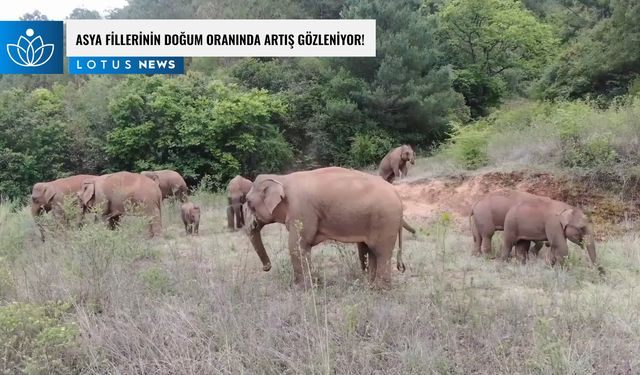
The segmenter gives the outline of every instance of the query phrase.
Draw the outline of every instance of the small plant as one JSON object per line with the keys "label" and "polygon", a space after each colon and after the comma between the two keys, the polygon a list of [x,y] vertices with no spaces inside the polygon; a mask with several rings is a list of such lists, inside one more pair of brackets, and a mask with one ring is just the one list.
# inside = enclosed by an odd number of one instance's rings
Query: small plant
{"label": "small plant", "polygon": [[141,278],[142,278],[148,290],[154,294],[165,294],[171,292],[170,277],[166,270],[158,266],[152,266],[145,270],[140,273]]}
{"label": "small plant", "polygon": [[44,304],[13,303],[0,307],[0,349],[3,354],[3,358],[0,362],[0,373],[5,374],[25,373],[30,374],[68,374],[73,373],[79,356],[78,329],[74,323],[66,320],[71,308],[70,304],[61,302]]}

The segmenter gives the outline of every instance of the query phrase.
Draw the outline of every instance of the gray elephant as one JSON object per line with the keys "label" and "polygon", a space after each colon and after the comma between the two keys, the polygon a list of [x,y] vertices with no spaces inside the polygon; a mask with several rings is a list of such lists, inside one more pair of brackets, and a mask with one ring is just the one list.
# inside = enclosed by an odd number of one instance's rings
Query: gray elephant
{"label": "gray elephant", "polygon": [[252,186],[252,181],[241,176],[239,174],[229,181],[227,189],[228,199],[227,215],[228,227],[230,230],[239,229],[244,226],[244,215],[242,207],[245,201],[247,193],[249,192]]}
{"label": "gray elephant", "polygon": [[379,167],[379,173],[382,178],[391,183],[397,178],[406,177],[408,172],[407,167],[407,162],[415,166],[415,153],[411,146],[407,145],[403,145],[389,151],[381,161]]}
{"label": "gray elephant", "polygon": [[[513,245],[520,249],[520,254],[527,254],[524,250],[528,248],[531,241],[549,241],[550,251],[547,259],[549,264],[553,265],[557,263],[563,264],[565,258],[568,254],[567,239],[583,248],[586,247],[591,262],[596,265],[596,258],[595,241],[591,222],[582,210],[562,202],[550,199],[528,200],[516,205],[509,210],[505,217],[503,241],[503,259],[508,261]],[[521,259],[523,263],[526,262],[526,256]]]}
{"label": "gray elephant", "polygon": [[37,219],[42,213],[52,212],[57,221],[68,224],[63,212],[63,205],[65,198],[70,197],[75,198],[75,194],[82,188],[82,183],[85,179],[96,177],[92,175],[77,175],[46,182],[39,182],[33,185],[31,197],[31,213],[39,228],[42,242],[45,240],[44,231]]}
{"label": "gray elephant", "polygon": [[262,263],[264,272],[270,270],[271,263],[263,244],[260,233],[263,226],[276,222],[285,224],[289,233],[288,242],[295,284],[307,288],[312,285],[310,251],[312,247],[326,240],[333,240],[346,243],[356,243],[360,251],[368,255],[368,265],[369,281],[382,289],[388,287],[391,279],[391,259],[397,237],[399,242],[397,265],[398,269],[405,269],[402,260],[402,203],[395,188],[378,177],[358,171],[335,167],[330,167],[282,175],[258,175],[246,199],[247,222],[245,228]]}
{"label": "gray elephant", "polygon": [[162,194],[162,200],[166,199],[170,197],[176,197],[182,202],[186,202],[188,191],[187,185],[183,177],[178,172],[171,170],[160,170],[156,171],[144,171],[139,173],[157,182]]}
{"label": "gray elephant", "polygon": [[185,229],[187,235],[199,235],[200,212],[200,208],[192,202],[186,202],[181,205],[181,216]]}
{"label": "gray elephant", "polygon": [[[508,211],[517,204],[530,200],[548,200],[549,198],[540,196],[517,190],[506,190],[506,189],[487,194],[475,203],[472,207],[469,220],[474,242],[472,254],[477,255],[484,254],[486,255],[491,254],[491,250],[492,237],[495,232],[503,230],[505,217]],[[543,245],[543,241],[534,241],[534,246],[531,250],[536,256]]]}
{"label": "gray elephant", "polygon": [[162,228],[161,209],[162,195],[157,183],[150,179],[140,174],[128,172],[118,172],[85,180],[78,196],[84,213],[96,207],[100,207],[100,215],[107,220],[111,229],[115,229],[121,216],[129,209],[129,204],[137,205],[142,212],[151,219],[149,227],[149,233],[152,237],[160,234]]}

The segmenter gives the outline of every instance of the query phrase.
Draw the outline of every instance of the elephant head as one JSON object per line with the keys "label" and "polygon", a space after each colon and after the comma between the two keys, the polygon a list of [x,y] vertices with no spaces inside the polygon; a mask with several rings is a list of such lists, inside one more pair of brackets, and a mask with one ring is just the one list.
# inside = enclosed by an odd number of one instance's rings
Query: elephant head
{"label": "elephant head", "polygon": [[258,177],[254,183],[246,197],[246,202],[242,207],[244,212],[245,222],[244,230],[248,235],[253,246],[263,265],[263,270],[268,272],[271,268],[271,263],[263,243],[260,232],[263,226],[277,221],[283,223],[286,215],[286,209],[283,204],[286,197],[283,184],[275,178],[266,177],[262,178]]}
{"label": "elephant head", "polygon": [[278,221],[274,214],[276,209],[285,198],[285,193],[283,184],[277,180],[272,178],[267,178],[260,181],[256,180],[256,182],[252,187],[246,197],[246,205],[251,214],[260,222],[263,224],[269,224]]}
{"label": "elephant head", "polygon": [[568,208],[559,213],[559,219],[566,238],[578,245],[582,248],[586,247],[589,257],[593,264],[596,264],[596,258],[595,241],[592,226],[590,220],[582,210],[578,208]]}
{"label": "elephant head", "polygon": [[415,153],[411,146],[407,145],[403,145],[401,149],[401,159],[405,162],[409,162],[413,165],[415,165]]}
{"label": "elephant head", "polygon": [[52,201],[56,194],[56,189],[52,184],[48,183],[36,183],[33,187],[32,191],[31,200],[31,212],[33,216],[37,216],[43,211],[47,211],[51,209],[51,205]]}

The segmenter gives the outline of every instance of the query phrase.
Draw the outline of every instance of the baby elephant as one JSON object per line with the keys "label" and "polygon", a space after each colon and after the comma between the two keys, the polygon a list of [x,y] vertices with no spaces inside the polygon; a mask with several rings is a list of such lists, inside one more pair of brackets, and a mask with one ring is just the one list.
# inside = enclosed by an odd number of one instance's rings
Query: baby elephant
{"label": "baby elephant", "polygon": [[182,220],[184,224],[186,233],[187,235],[192,234],[198,234],[199,230],[200,212],[200,208],[192,202],[184,202],[181,207],[181,214]]}
{"label": "baby elephant", "polygon": [[[523,202],[511,208],[506,215],[504,225],[503,248],[503,259],[508,259],[512,248],[515,244],[517,251],[521,254],[526,253],[531,241],[548,241],[550,246],[548,261],[552,266],[557,262],[562,264],[568,254],[567,239],[586,249],[592,263],[596,265],[596,253],[592,225],[589,219],[582,210],[562,202],[550,199]],[[525,262],[526,258],[521,261]]]}

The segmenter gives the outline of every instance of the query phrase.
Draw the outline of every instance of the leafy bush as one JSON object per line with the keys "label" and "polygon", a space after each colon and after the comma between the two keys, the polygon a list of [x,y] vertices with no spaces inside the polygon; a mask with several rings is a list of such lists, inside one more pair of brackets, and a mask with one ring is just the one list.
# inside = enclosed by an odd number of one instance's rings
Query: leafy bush
{"label": "leafy bush", "polygon": [[0,373],[5,374],[23,373],[28,374],[68,374],[73,373],[79,358],[78,327],[72,322],[68,322],[66,318],[71,309],[71,305],[66,303],[31,304],[27,303],[13,303],[0,307],[0,349],[4,355],[0,363]]}
{"label": "leafy bush", "polygon": [[370,165],[379,163],[386,153],[393,148],[394,142],[392,138],[383,133],[358,133],[352,140],[350,153],[351,157],[351,162],[350,164],[356,167],[365,167]]}
{"label": "leafy bush", "polygon": [[481,121],[471,126],[463,126],[459,124],[454,124],[449,145],[445,149],[447,154],[466,168],[471,169],[475,169],[486,165],[488,161],[487,149],[489,132],[485,122]]}

